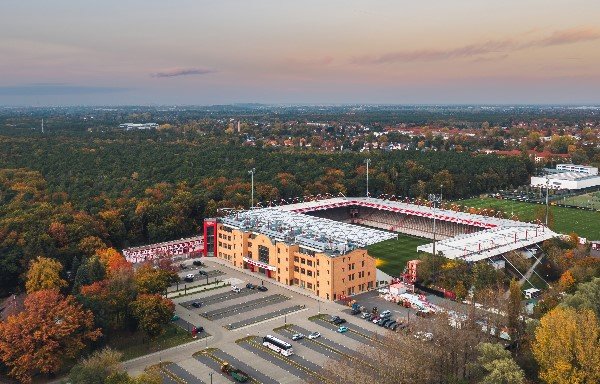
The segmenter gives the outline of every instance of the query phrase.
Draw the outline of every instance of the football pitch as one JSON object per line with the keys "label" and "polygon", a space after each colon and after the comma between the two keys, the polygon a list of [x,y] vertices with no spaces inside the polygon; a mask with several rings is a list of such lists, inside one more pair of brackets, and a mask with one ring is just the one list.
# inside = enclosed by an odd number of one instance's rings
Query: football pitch
{"label": "football pitch", "polygon": [[[552,206],[549,209],[554,213],[555,221],[555,225],[554,230],[559,233],[568,234],[574,232],[580,236],[592,240],[600,240],[600,212],[589,211],[572,208]],[[509,213],[513,212],[518,216],[519,220],[526,221],[530,221],[534,220],[536,208],[544,206],[538,204],[490,198],[476,198],[459,201],[457,203],[476,208],[488,208],[499,209]]]}
{"label": "football pitch", "polygon": [[421,245],[432,242],[426,239],[400,234],[398,234],[398,239],[392,239],[371,245],[368,248],[369,255],[377,259],[377,267],[386,273],[392,276],[397,277],[401,274],[407,261],[417,258],[417,253],[416,248]]}

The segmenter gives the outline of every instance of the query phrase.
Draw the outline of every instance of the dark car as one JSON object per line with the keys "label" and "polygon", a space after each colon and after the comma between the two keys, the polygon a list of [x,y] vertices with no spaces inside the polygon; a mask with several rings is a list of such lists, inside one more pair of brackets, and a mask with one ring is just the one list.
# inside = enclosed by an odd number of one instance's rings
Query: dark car
{"label": "dark car", "polygon": [[199,260],[194,260],[193,263],[193,265],[197,266],[201,266],[203,265],[201,261]]}
{"label": "dark car", "polygon": [[377,321],[377,325],[382,326],[383,326],[384,323],[388,321],[389,320],[385,318],[381,318]]}
{"label": "dark car", "polygon": [[258,286],[257,289],[262,292],[264,292],[268,290],[267,287],[260,285],[262,286]]}
{"label": "dark car", "polygon": [[183,263],[182,262],[179,266],[181,270],[187,269],[187,265],[186,265]]}
{"label": "dark car", "polygon": [[194,302],[193,301],[191,305],[195,308],[200,308],[202,305],[202,303],[197,301]]}
{"label": "dark car", "polygon": [[346,320],[342,318],[339,318],[335,320],[332,322],[336,325],[339,325],[347,322],[346,321]]}
{"label": "dark car", "polygon": [[204,331],[204,328],[201,326],[197,326],[196,329],[198,333],[200,333]]}
{"label": "dark car", "polygon": [[246,288],[251,289],[255,289],[256,287],[256,286],[250,283],[249,282],[246,286]]}
{"label": "dark car", "polygon": [[197,274],[200,275],[208,275],[206,271],[199,270]]}
{"label": "dark car", "polygon": [[354,309],[352,310],[351,311],[351,315],[356,315],[361,313],[362,312],[358,309]]}
{"label": "dark car", "polygon": [[394,321],[390,321],[392,322],[389,322],[386,324],[385,325],[386,328],[391,329],[392,329],[392,327],[398,322]]}

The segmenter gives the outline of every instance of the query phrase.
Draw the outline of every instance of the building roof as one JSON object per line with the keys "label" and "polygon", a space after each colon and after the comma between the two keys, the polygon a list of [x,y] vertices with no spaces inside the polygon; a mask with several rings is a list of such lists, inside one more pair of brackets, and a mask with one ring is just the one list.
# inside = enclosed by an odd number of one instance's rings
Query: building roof
{"label": "building roof", "polygon": [[[363,197],[339,197],[302,202],[275,207],[261,208],[242,212],[219,219],[224,225],[246,231],[264,234],[276,240],[299,244],[314,250],[331,254],[344,254],[354,249],[363,247],[396,237],[394,233],[307,215],[305,213],[342,207],[357,206],[433,219],[482,228],[479,232],[457,236],[436,243],[436,252],[441,251],[445,257],[453,259],[459,258],[468,261],[476,261],[492,257],[538,243],[556,236],[556,233],[541,225],[418,205],[395,201]],[[416,248],[420,251],[432,253],[434,244],[430,243]]]}
{"label": "building roof", "polygon": [[277,207],[261,208],[242,212],[220,219],[221,223],[227,226],[247,231],[263,234],[278,241],[297,244],[319,252],[323,252],[331,255],[344,254],[356,248],[361,248],[398,236],[394,233],[373,229],[303,214]]}

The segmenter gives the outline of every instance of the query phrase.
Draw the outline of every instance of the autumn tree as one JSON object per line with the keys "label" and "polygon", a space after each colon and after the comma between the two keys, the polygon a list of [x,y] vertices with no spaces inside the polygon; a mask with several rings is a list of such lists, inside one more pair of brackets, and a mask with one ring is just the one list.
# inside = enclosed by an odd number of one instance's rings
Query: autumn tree
{"label": "autumn tree", "polygon": [[141,294],[131,305],[133,313],[136,318],[139,322],[139,326],[149,337],[153,338],[161,334],[165,325],[169,323],[173,316],[175,307],[172,301],[157,294]]}
{"label": "autumn tree", "polygon": [[122,353],[109,348],[105,348],[95,352],[87,358],[83,359],[70,370],[69,377],[70,381],[74,383],[99,384],[104,384],[110,376],[124,372],[124,369],[121,363]]}
{"label": "autumn tree", "polygon": [[24,383],[30,383],[35,372],[48,373],[55,373],[59,371],[65,359],[74,358],[85,347],[87,342],[96,340],[101,334],[100,330],[93,328],[93,314],[76,302],[72,296],[65,297],[56,290],[45,290],[35,292],[29,295],[24,302],[25,310],[15,315],[10,316],[6,321],[0,324],[0,358],[9,369],[9,374]]}
{"label": "autumn tree", "polygon": [[175,280],[179,278],[175,272],[171,270],[156,269],[149,263],[145,263],[136,270],[135,277],[135,281],[137,288],[140,293],[146,293],[150,294],[163,293]]}
{"label": "autumn tree", "polygon": [[56,260],[44,257],[39,257],[31,264],[27,273],[26,288],[27,292],[31,293],[42,290],[54,289],[58,290],[67,286],[67,282],[61,278],[60,274],[63,268],[62,264]]}
{"label": "autumn tree", "polygon": [[521,291],[521,286],[517,280],[513,279],[510,283],[509,290],[509,295],[507,303],[507,308],[508,326],[511,339],[514,342],[518,345],[525,330],[523,307],[522,303],[523,295]]}
{"label": "autumn tree", "polygon": [[585,383],[595,383],[600,382],[600,329],[597,318],[593,311],[585,309],[578,311],[572,308],[557,307],[542,317],[539,327],[535,330],[535,339],[532,346],[532,351],[540,367],[540,378],[550,384]]}

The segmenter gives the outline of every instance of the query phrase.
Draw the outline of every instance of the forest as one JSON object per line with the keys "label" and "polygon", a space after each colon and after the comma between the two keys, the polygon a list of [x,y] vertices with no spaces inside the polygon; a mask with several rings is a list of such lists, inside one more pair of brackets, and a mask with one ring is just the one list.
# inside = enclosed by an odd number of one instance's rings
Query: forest
{"label": "forest", "polygon": [[265,202],[309,195],[325,194],[364,195],[366,190],[366,157],[371,159],[369,188],[371,195],[394,194],[401,196],[424,197],[443,186],[445,199],[462,198],[525,182],[532,169],[529,160],[451,152],[398,151],[366,154],[354,153],[327,153],[314,150],[244,147],[219,138],[200,135],[145,131],[107,133],[0,136],[0,264],[0,295],[6,295],[20,285],[19,280],[31,259],[41,255],[58,259],[68,268],[76,254],[90,255],[102,245],[118,248],[172,239],[197,233],[203,217],[216,215],[219,208],[249,207],[250,203],[250,169],[255,168],[255,200]]}

